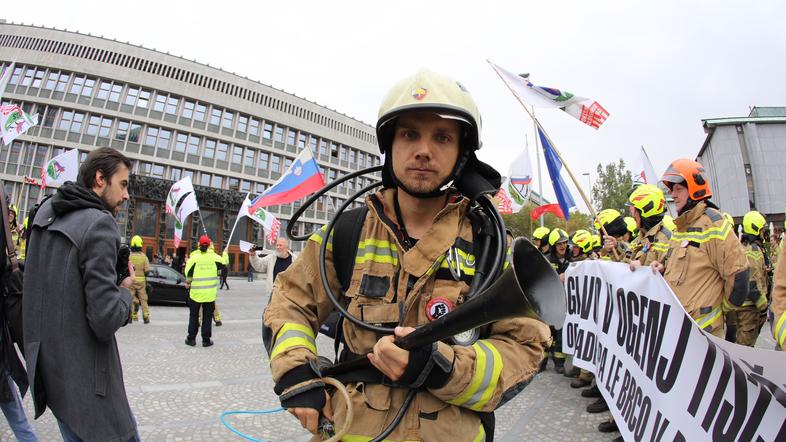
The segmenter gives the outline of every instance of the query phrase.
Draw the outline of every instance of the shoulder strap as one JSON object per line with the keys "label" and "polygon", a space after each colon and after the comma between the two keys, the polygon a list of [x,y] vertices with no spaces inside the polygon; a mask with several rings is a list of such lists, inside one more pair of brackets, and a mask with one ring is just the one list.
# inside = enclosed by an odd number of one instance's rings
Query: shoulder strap
{"label": "shoulder strap", "polygon": [[333,254],[334,266],[339,280],[344,291],[348,290],[350,284],[355,262],[355,258],[363,223],[368,212],[368,208],[365,204],[358,208],[346,211],[339,217],[334,226],[332,243],[333,247]]}
{"label": "shoulder strap", "polygon": [[714,209],[710,207],[709,207],[705,210],[705,214],[709,217],[712,222],[716,222],[723,219],[723,215],[719,211]]}
{"label": "shoulder strap", "polygon": [[0,182],[0,209],[2,212],[2,217],[1,215],[3,225],[7,254],[11,264],[12,271],[16,271],[19,267],[19,265],[8,221],[8,210],[4,190],[4,183]]}

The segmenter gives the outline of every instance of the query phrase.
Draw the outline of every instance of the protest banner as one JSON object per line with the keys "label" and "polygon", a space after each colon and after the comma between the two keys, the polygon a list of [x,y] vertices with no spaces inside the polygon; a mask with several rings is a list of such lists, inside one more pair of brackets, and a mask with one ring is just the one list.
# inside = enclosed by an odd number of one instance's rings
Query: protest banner
{"label": "protest banner", "polygon": [[598,261],[572,263],[566,273],[565,286],[567,313],[563,329],[563,351],[574,356],[574,365],[593,372],[598,386],[625,440],[669,441],[724,440],[770,441],[786,440],[786,353],[742,346],[724,341],[702,331],[687,314],[663,278],[646,267],[631,272],[626,264]]}

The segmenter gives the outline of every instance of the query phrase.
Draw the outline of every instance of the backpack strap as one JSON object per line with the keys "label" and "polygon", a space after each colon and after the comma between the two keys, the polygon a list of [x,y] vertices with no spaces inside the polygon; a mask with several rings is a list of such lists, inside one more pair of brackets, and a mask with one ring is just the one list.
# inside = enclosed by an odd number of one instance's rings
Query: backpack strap
{"label": "backpack strap", "polygon": [[334,266],[343,291],[347,291],[351,282],[351,279],[354,268],[356,254],[363,223],[368,212],[368,207],[364,205],[358,208],[343,212],[334,225],[332,245],[333,245],[333,254]]}

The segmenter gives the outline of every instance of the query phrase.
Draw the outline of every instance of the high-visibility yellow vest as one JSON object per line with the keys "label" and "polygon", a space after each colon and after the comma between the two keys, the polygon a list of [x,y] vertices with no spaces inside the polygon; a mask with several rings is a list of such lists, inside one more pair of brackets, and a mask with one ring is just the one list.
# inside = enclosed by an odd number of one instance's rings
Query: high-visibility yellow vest
{"label": "high-visibility yellow vest", "polygon": [[145,275],[145,271],[150,269],[149,260],[145,254],[141,252],[131,252],[129,259],[134,266],[135,270],[135,278],[136,282],[141,283],[145,283],[146,279]]}
{"label": "high-visibility yellow vest", "polygon": [[196,251],[190,255],[186,270],[187,275],[193,266],[193,273],[189,280],[191,285],[190,292],[190,298],[196,302],[213,302],[216,298],[219,284],[218,271],[216,263],[223,263],[223,258],[215,253]]}

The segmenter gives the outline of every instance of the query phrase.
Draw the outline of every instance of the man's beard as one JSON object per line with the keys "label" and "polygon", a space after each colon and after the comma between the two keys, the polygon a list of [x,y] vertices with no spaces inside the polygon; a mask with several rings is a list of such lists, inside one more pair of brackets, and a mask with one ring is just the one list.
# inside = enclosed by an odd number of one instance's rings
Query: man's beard
{"label": "man's beard", "polygon": [[102,190],[102,192],[100,196],[107,210],[111,212],[115,217],[119,211],[119,208],[122,201],[113,206],[111,202],[109,201],[107,196],[109,188],[107,187]]}
{"label": "man's beard", "polygon": [[276,257],[282,259],[283,259],[287,258],[289,254],[287,250],[282,251],[278,251],[278,249],[275,253]]}

